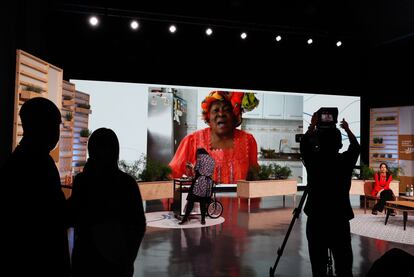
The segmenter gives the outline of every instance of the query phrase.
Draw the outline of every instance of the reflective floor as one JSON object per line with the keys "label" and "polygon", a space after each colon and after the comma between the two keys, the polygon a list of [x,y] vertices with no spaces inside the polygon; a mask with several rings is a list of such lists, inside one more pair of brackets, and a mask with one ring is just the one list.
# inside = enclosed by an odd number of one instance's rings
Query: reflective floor
{"label": "reflective floor", "polygon": [[[135,276],[261,276],[269,276],[269,269],[274,263],[277,256],[277,248],[281,246],[292,218],[293,202],[292,197],[286,197],[286,204],[283,208],[282,197],[270,197],[252,200],[249,214],[246,200],[242,200],[239,207],[235,193],[222,193],[217,196],[223,204],[225,222],[221,225],[203,228],[183,229],[172,229],[148,228],[135,263]],[[277,267],[275,276],[312,276],[305,233],[306,217],[302,212],[300,217],[296,222],[287,242],[285,250]],[[356,235],[352,235],[352,242],[354,257],[354,264],[353,268],[354,276],[364,276],[373,262],[389,249],[396,247],[404,250],[414,255],[414,245],[406,245],[369,238]],[[148,201],[146,206],[147,212],[167,210],[167,203],[159,201]],[[359,207],[359,198],[355,197],[351,198],[355,213],[364,213]],[[295,203],[299,203],[300,194]]]}

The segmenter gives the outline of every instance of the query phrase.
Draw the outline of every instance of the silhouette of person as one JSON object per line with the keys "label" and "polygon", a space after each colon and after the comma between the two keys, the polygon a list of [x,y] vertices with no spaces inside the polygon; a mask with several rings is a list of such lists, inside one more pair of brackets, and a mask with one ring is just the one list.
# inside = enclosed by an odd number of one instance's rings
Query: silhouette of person
{"label": "silhouette of person", "polygon": [[414,262],[414,256],[403,250],[397,248],[393,248],[388,250],[385,254],[375,261],[368,272],[366,276],[368,277],[389,276],[412,276],[412,270],[411,266]]}
{"label": "silhouette of person", "polygon": [[[390,187],[390,184],[392,180],[392,176],[388,167],[387,163],[382,162],[379,167],[379,172],[374,173],[374,177],[375,183],[373,189],[371,193],[372,196],[377,196],[380,198],[378,203],[375,204],[372,210],[372,214],[377,215],[378,211],[382,212],[386,203],[386,201],[390,201],[395,200],[394,194]],[[395,215],[394,209],[391,213],[391,215]]]}
{"label": "silhouette of person", "polygon": [[6,273],[1,276],[70,276],[70,264],[67,231],[68,223],[67,205],[64,194],[61,189],[61,183],[58,170],[49,152],[55,147],[59,139],[60,132],[61,114],[55,104],[46,98],[38,97],[26,101],[22,106],[19,113],[23,129],[23,137],[5,164],[0,170],[2,197],[1,203],[2,207],[2,232],[0,245],[5,254],[3,258],[4,265],[0,268]]}
{"label": "silhouette of person", "polygon": [[73,218],[74,230],[74,243],[72,257],[72,271],[74,277],[85,276],[106,276],[129,277],[133,276],[135,260],[146,229],[146,221],[140,192],[136,181],[130,176],[120,170],[118,166],[119,152],[119,144],[117,136],[111,129],[100,128],[93,132],[89,139],[88,146],[89,157],[82,173],[77,174],[74,180],[72,196],[69,200]]}
{"label": "silhouette of person", "polygon": [[335,267],[336,276],[352,276],[352,268],[353,258],[349,220],[354,217],[349,197],[349,193],[353,168],[358,158],[360,151],[360,146],[355,136],[351,131],[347,122],[343,119],[340,125],[347,133],[350,143],[349,148],[342,153],[337,152],[342,148],[342,134],[336,127],[323,129],[318,127],[318,116],[315,112],[308,130],[301,141],[301,151],[308,175],[308,198],[304,210],[307,217],[306,233],[308,241],[309,254],[312,268],[313,276],[327,276],[328,248],[332,251]]}

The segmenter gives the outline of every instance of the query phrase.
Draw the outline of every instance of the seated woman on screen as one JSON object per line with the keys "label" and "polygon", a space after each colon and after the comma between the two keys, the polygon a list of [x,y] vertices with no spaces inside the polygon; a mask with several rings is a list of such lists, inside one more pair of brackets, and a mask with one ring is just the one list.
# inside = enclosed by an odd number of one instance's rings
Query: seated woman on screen
{"label": "seated woman on screen", "polygon": [[[379,168],[380,170],[374,175],[375,183],[371,195],[375,197],[379,197],[380,198],[373,208],[372,214],[376,215],[378,212],[382,212],[387,201],[391,201],[396,199],[393,192],[389,186],[392,180],[392,176],[389,171],[388,165],[385,163],[381,163]],[[390,215],[395,215],[394,210]]]}
{"label": "seated woman on screen", "polygon": [[258,154],[257,149],[257,144],[253,136],[245,131],[236,129],[242,123],[242,112],[252,109],[258,105],[258,101],[252,93],[248,93],[221,91],[213,91],[205,98],[201,104],[202,110],[202,117],[209,127],[194,132],[186,136],[181,142],[174,156],[169,165],[172,169],[172,178],[178,178],[185,174],[187,163],[195,164],[196,152],[197,148],[204,148],[215,161],[213,179],[216,183],[227,184],[232,184],[241,179],[246,179],[249,168],[258,166],[257,158]]}

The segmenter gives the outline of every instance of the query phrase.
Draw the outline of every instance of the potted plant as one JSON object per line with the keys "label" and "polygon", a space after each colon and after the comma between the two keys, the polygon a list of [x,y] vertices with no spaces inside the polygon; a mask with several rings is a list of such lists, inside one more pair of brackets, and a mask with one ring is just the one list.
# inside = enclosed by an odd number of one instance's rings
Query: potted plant
{"label": "potted plant", "polygon": [[63,106],[72,106],[70,105],[74,104],[73,97],[69,95],[64,95],[62,96],[63,100]]}
{"label": "potted plant", "polygon": [[283,180],[287,179],[292,175],[292,171],[291,170],[288,166],[284,166],[276,165],[274,167],[274,178],[277,180]]}
{"label": "potted plant", "polygon": [[238,198],[248,198],[248,206],[250,206],[250,198],[270,196],[283,196],[283,204],[285,199],[284,195],[294,195],[294,202],[297,189],[297,179],[286,179],[291,175],[291,171],[289,167],[275,164],[271,164],[269,165],[262,165],[257,168],[254,167],[250,169],[246,180],[237,180],[237,194]]}
{"label": "potted plant", "polygon": [[170,178],[171,168],[167,165],[148,159],[145,155],[141,155],[139,159],[130,163],[123,160],[119,161],[119,166],[121,170],[127,173],[133,177],[137,181],[141,194],[143,201],[168,198],[173,198],[173,182]]}
{"label": "potted plant", "polygon": [[260,149],[260,153],[263,158],[267,159],[271,159],[275,158],[277,154],[276,155],[275,149],[265,149],[261,147]]}
{"label": "potted plant", "polygon": [[78,103],[75,108],[76,112],[82,113],[85,114],[89,114],[91,113],[90,109],[90,105],[85,103]]}
{"label": "potted plant", "polygon": [[64,127],[70,127],[72,123],[73,116],[71,112],[67,112],[64,117],[65,119],[65,121],[63,123]]}
{"label": "potted plant", "polygon": [[79,140],[81,142],[87,142],[89,135],[90,137],[91,131],[90,133],[89,129],[83,129],[80,131],[80,135]]}
{"label": "potted plant", "polygon": [[23,99],[30,99],[32,98],[41,96],[43,91],[44,91],[42,87],[31,84],[28,84],[23,87],[20,93],[20,98]]}

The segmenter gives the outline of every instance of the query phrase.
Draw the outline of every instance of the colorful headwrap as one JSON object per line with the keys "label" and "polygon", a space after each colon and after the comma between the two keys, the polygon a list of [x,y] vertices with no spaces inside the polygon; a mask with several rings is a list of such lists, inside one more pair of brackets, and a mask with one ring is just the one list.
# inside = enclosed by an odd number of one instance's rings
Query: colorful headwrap
{"label": "colorful headwrap", "polygon": [[[230,102],[233,108],[233,113],[236,118],[241,118],[241,113],[252,110],[259,105],[259,100],[255,97],[254,93],[235,92],[227,91],[212,91],[201,103],[202,112],[202,116],[205,122],[209,122],[209,111],[212,103],[218,101],[226,101]],[[241,121],[235,125],[240,125]]]}

